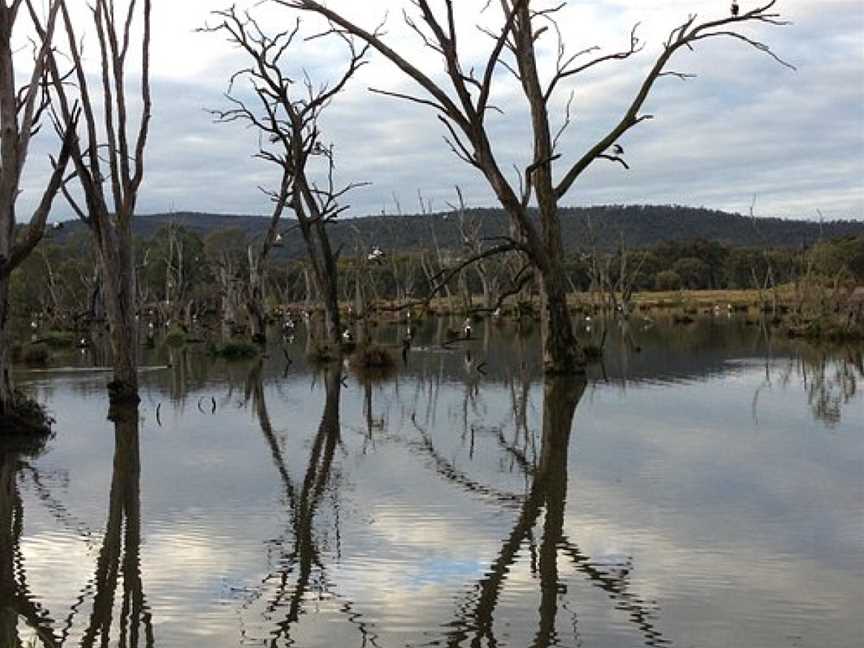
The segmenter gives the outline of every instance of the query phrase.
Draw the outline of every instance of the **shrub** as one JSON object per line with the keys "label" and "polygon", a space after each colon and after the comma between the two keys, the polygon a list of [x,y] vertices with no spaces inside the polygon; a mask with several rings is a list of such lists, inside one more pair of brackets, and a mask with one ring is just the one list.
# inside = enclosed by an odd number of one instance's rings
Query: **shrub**
{"label": "shrub", "polygon": [[351,361],[353,366],[360,368],[375,369],[384,369],[393,367],[395,364],[393,357],[389,351],[383,347],[374,344],[370,344],[357,349],[353,355]]}
{"label": "shrub", "polygon": [[208,351],[210,355],[228,360],[237,360],[254,358],[259,354],[260,350],[259,346],[247,341],[241,340],[230,340],[222,344],[213,344],[209,347]]}
{"label": "shrub", "polygon": [[172,327],[166,335],[165,340],[165,344],[172,347],[179,347],[185,345],[187,341],[187,336],[185,332],[178,327]]}

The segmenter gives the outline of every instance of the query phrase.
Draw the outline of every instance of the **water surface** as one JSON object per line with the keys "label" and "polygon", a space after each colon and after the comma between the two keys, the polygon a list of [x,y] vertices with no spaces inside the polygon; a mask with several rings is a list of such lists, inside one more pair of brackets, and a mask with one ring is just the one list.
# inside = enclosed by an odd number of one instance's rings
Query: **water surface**
{"label": "water surface", "polygon": [[[610,331],[606,361],[585,381],[544,381],[538,371],[537,338],[512,326],[477,325],[475,341],[441,348],[445,322],[425,322],[406,366],[391,376],[368,381],[340,368],[310,368],[303,359],[304,336],[273,344],[263,362],[210,362],[200,350],[155,349],[146,364],[172,367],[144,374],[141,411],[108,413],[104,373],[18,373],[57,418],[56,435],[38,457],[2,451],[0,502],[0,645],[89,646],[328,646],[799,647],[857,647],[864,631],[864,409],[861,350],[824,352],[767,339],[762,330],[739,321],[707,319],[689,327],[642,323]],[[84,367],[102,359],[76,353],[57,362]],[[405,330],[376,330],[381,340],[397,345]]]}

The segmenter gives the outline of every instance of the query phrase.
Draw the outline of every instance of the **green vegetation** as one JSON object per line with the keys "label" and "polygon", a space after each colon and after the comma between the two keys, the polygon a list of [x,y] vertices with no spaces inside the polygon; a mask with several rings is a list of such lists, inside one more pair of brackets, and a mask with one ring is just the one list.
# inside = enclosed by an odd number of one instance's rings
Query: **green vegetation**
{"label": "green vegetation", "polygon": [[66,349],[74,347],[76,343],[76,336],[73,332],[55,331],[48,331],[38,337],[37,342],[43,344],[52,349]]}
{"label": "green vegetation", "polygon": [[368,344],[357,348],[354,352],[351,358],[351,366],[361,369],[388,369],[395,366],[395,362],[393,356],[388,349],[376,344]]}
{"label": "green vegetation", "polygon": [[181,347],[187,343],[188,337],[185,331],[178,327],[174,327],[169,330],[164,339],[165,345],[173,347]]}
{"label": "green vegetation", "polygon": [[[819,241],[805,247],[735,247],[715,240],[663,241],[647,247],[583,250],[569,254],[565,267],[574,308],[597,307],[605,300],[596,268],[603,268],[608,285],[618,285],[623,267],[632,292],[628,298],[635,309],[663,308],[702,313],[717,306],[771,311],[772,318],[785,308],[796,316],[783,324],[797,335],[820,335],[831,327],[809,325],[809,321],[824,321],[837,310],[847,312],[844,299],[854,287],[864,285],[864,234]],[[155,322],[155,331],[168,330],[165,342],[174,346],[231,333],[237,340],[247,336],[244,303],[249,273],[247,248],[254,241],[242,227],[211,231],[202,238],[203,230],[168,224],[137,244],[142,261],[138,284],[141,301],[139,308],[142,327]],[[378,318],[407,321],[407,310],[398,310],[408,300],[418,301],[415,313],[490,315],[491,309],[478,272],[470,267],[424,308],[418,304],[429,295],[433,274],[457,263],[459,250],[429,250],[430,235],[411,244],[398,238],[431,222],[433,217],[371,217],[364,227],[371,240],[406,244],[399,250],[388,248],[384,263],[367,264],[364,245],[356,243],[338,259],[341,276],[362,276],[373,302],[370,306]],[[88,237],[63,234],[63,248],[50,236],[12,277],[12,313],[18,316],[17,330],[29,333],[30,320],[37,319],[45,331],[35,341],[53,350],[74,346],[85,327],[103,312],[96,289],[97,270]],[[293,318],[299,319],[299,309],[315,306],[317,298],[305,261],[289,260],[281,247],[270,271],[264,297],[269,316],[279,322],[286,314],[279,305],[295,304]],[[501,304],[500,318],[520,317],[526,322],[536,315],[538,301],[531,281]],[[485,260],[485,278],[501,293],[509,284],[511,267],[507,257]],[[712,217],[682,209],[676,216],[686,231],[700,224],[702,233],[711,233]],[[232,342],[215,347],[214,355],[247,358],[260,352],[253,344]],[[788,223],[761,225],[759,230],[771,234],[773,227],[810,234],[814,224]],[[450,221],[434,221],[439,245],[459,229]],[[344,309],[356,299],[354,281],[345,281],[339,297]],[[352,353],[350,348],[337,355],[325,349],[311,354],[329,358]],[[649,221],[663,209],[644,209]],[[461,327],[456,323],[450,338],[461,338]],[[286,247],[294,244],[295,235],[285,234]],[[191,215],[180,215],[178,221],[192,223]],[[753,227],[750,220],[732,222]]]}
{"label": "green vegetation", "polygon": [[261,353],[261,347],[250,342],[241,340],[233,340],[220,344],[211,344],[208,348],[209,354],[213,356],[228,360],[241,360],[254,358]]}

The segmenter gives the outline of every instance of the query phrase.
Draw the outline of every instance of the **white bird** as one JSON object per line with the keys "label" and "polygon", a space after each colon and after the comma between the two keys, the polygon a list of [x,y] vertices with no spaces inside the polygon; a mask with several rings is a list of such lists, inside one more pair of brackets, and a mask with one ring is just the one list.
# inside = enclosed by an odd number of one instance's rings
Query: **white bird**
{"label": "white bird", "polygon": [[471,338],[472,332],[472,327],[470,318],[466,318],[463,330],[465,339]]}
{"label": "white bird", "polygon": [[349,329],[345,329],[342,334],[343,341],[347,342],[351,342],[353,338],[353,336]]}
{"label": "white bird", "polygon": [[37,330],[39,326],[37,322],[34,320],[32,320],[30,325],[32,330]]}
{"label": "white bird", "polygon": [[498,318],[501,316],[501,308],[499,307],[497,308],[496,308],[492,315],[492,317],[497,319]]}
{"label": "white bird", "polygon": [[274,246],[281,246],[283,241],[283,237],[282,234],[277,232],[274,238]]}
{"label": "white bird", "polygon": [[288,330],[294,330],[296,325],[293,319],[291,318],[287,318],[289,319],[286,319],[283,325],[283,329]]}
{"label": "white bird", "polygon": [[586,316],[585,319],[585,321],[590,323],[592,320],[591,316]]}
{"label": "white bird", "polygon": [[381,248],[377,246],[373,246],[370,252],[367,257],[367,260],[374,263],[378,263],[382,262],[386,255]]}
{"label": "white bird", "polygon": [[64,227],[64,223],[60,222],[59,222],[52,224],[52,229],[55,230],[62,230]]}

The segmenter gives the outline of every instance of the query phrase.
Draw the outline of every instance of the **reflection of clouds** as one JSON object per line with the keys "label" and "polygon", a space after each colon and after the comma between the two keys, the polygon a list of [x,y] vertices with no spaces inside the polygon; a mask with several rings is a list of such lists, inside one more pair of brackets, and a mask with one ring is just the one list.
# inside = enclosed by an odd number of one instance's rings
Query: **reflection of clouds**
{"label": "reflection of clouds", "polygon": [[[626,397],[602,391],[576,411],[576,442],[582,451],[573,477],[586,487],[585,508],[599,514],[610,509],[596,503],[599,495],[591,485],[606,486],[633,500],[622,511],[649,525],[658,512],[695,511],[699,513],[676,521],[676,531],[700,542],[726,534],[738,534],[748,542],[761,541],[784,551],[810,551],[824,548],[820,560],[839,560],[828,547],[855,548],[846,541],[860,516],[861,467],[842,459],[851,451],[861,453],[863,440],[828,437],[811,420],[806,403],[798,397],[791,399],[799,413],[790,412],[789,393],[780,390],[763,393],[758,426],[754,426],[749,405],[753,392],[763,378],[758,369],[737,374],[735,381],[719,380],[675,387],[674,405],[668,400],[669,389],[659,386],[628,391]],[[864,425],[864,412],[858,417],[850,410],[849,430]],[[815,539],[804,532],[808,524],[817,524],[820,531]]]}
{"label": "reflection of clouds", "polygon": [[[760,398],[758,424],[753,422],[751,399],[765,372],[745,362],[694,384],[632,385],[625,391],[598,383],[577,409],[570,446],[565,536],[594,568],[611,572],[628,562],[628,592],[656,617],[656,626],[677,645],[792,645],[782,633],[803,635],[802,645],[819,645],[819,635],[850,645],[858,628],[853,604],[861,598],[862,472],[864,414],[858,395],[830,433],[812,415],[797,389],[767,389]],[[429,395],[410,374],[375,390],[373,409],[390,427],[368,439],[364,435],[363,391],[350,380],[342,395],[342,446],[336,450],[333,471],[339,482],[325,492],[312,529],[326,572],[315,567],[300,617],[290,632],[297,645],[360,645],[361,628],[383,646],[428,645],[446,635],[455,610],[471,605],[475,584],[488,571],[517,515],[514,508],[441,478],[418,446],[420,435],[410,422],[410,411],[425,412]],[[256,420],[233,399],[221,405],[217,422],[188,405],[184,413],[151,385],[152,402],[162,401],[163,429],[148,419],[141,434],[142,571],[157,637],[168,646],[203,641],[218,648],[265,641],[287,614],[285,606],[267,607],[279,589],[279,569],[293,540],[284,489]],[[91,529],[102,529],[112,461],[102,393],[85,400],[69,381],[54,387],[49,399],[60,420],[50,453],[36,461],[51,492]],[[449,382],[441,385],[435,415],[419,416],[439,455],[476,482],[524,497],[527,483],[491,428],[498,425],[509,441],[512,432],[511,393],[507,384],[480,384],[485,414],[469,413],[466,426],[476,425],[473,440],[464,427],[464,384]],[[42,505],[25,479],[22,484],[26,524],[23,549],[30,588],[58,618],[65,614],[93,575],[94,555]],[[644,643],[625,610],[562,550],[557,554],[562,592],[557,627],[563,645],[620,646]],[[302,483],[324,396],[321,386],[310,390],[308,376],[296,376],[276,387],[274,367],[265,384],[268,412],[289,474]],[[537,627],[539,581],[526,540],[509,572],[496,610],[496,636],[501,646],[529,646]],[[225,394],[221,376],[214,376],[199,394]],[[541,411],[529,408],[528,429],[539,435]],[[535,543],[542,539],[542,514],[534,528]]]}

